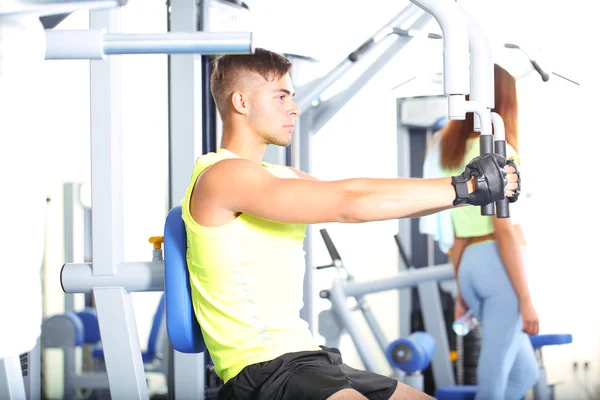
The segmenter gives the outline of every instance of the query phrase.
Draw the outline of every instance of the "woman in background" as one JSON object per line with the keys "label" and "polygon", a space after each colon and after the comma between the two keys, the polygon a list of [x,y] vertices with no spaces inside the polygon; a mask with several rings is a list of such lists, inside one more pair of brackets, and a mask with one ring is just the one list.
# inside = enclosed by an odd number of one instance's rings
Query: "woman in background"
{"label": "woman in background", "polygon": [[[459,289],[455,307],[455,319],[460,318],[470,308],[478,319],[482,329],[482,340],[477,372],[477,400],[502,400],[521,399],[538,380],[539,372],[533,349],[528,335],[538,334],[539,328],[538,316],[532,303],[526,277],[526,242],[514,205],[511,205],[511,218],[498,218],[494,216],[481,216],[479,207],[459,207],[451,210],[455,239],[450,256],[454,266]],[[444,173],[448,176],[457,175],[470,160],[479,155],[479,133],[474,131],[473,114],[469,113],[465,120],[453,120],[436,134],[435,140],[439,140],[441,163]],[[515,78],[501,67],[494,64],[495,92],[495,111],[504,119],[507,146],[507,156],[518,164],[518,109]]]}

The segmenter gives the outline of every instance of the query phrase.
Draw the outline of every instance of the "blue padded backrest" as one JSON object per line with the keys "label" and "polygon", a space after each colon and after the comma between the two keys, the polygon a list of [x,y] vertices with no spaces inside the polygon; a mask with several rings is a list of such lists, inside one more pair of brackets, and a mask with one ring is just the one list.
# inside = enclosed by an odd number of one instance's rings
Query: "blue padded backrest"
{"label": "blue padded backrest", "polygon": [[153,359],[156,355],[156,346],[160,331],[161,324],[163,320],[165,312],[165,296],[164,292],[160,299],[155,313],[153,318],[152,323],[150,334],[148,339],[147,350],[148,356]]}
{"label": "blue padded backrest", "polygon": [[186,257],[187,245],[185,225],[182,219],[182,209],[180,205],[170,210],[166,218],[164,234],[165,293],[167,333],[173,348],[180,352],[187,353],[200,353],[207,349],[198,323],[194,313]]}

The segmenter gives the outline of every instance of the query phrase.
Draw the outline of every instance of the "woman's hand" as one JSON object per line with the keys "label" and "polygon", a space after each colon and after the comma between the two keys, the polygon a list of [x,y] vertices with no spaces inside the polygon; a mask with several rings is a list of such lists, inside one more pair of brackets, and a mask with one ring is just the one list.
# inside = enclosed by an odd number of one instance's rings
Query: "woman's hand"
{"label": "woman's hand", "polygon": [[520,303],[519,307],[523,322],[523,331],[530,335],[535,335],[539,333],[539,319],[536,311],[531,300],[526,300],[521,302]]}
{"label": "woman's hand", "polygon": [[457,297],[455,302],[454,313],[454,320],[458,320],[459,319],[468,311],[468,307],[465,302],[460,293],[459,293]]}

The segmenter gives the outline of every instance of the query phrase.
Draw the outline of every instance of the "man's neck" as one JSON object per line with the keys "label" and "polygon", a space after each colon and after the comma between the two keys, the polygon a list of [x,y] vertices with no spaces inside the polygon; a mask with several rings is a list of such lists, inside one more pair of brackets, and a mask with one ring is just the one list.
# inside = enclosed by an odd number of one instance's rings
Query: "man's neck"
{"label": "man's neck", "polygon": [[257,164],[261,164],[267,145],[263,143],[258,142],[253,134],[249,132],[235,132],[224,127],[220,147],[230,151],[240,157],[251,161]]}

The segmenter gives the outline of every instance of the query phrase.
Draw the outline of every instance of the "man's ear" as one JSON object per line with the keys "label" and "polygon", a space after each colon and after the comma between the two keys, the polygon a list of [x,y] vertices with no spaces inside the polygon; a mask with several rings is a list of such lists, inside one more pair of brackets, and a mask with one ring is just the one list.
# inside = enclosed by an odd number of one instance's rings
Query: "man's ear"
{"label": "man's ear", "polygon": [[235,111],[241,114],[246,115],[248,112],[248,107],[247,100],[248,100],[244,94],[240,92],[234,92],[232,96],[232,104]]}

